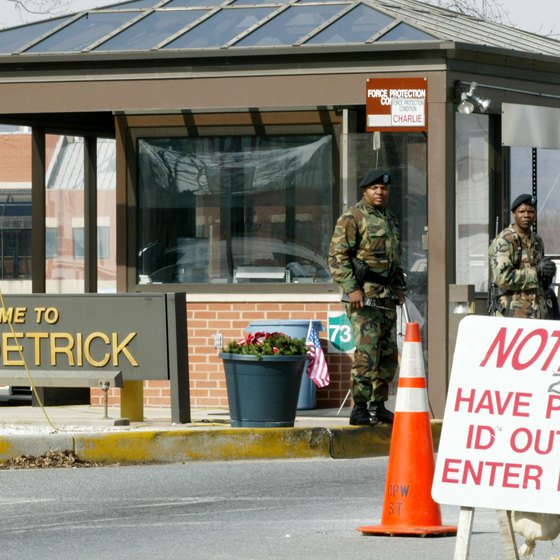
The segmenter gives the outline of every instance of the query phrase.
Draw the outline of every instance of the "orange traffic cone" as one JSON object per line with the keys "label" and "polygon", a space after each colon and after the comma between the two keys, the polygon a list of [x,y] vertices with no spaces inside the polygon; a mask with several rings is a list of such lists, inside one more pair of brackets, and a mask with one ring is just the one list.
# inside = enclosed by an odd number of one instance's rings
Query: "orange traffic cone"
{"label": "orange traffic cone", "polygon": [[430,421],[422,347],[418,323],[407,323],[403,347],[392,434],[381,524],[374,526],[363,526],[356,529],[366,535],[401,535],[418,536],[456,534],[458,527],[442,526],[440,507],[431,497],[431,490],[434,473],[434,452]]}

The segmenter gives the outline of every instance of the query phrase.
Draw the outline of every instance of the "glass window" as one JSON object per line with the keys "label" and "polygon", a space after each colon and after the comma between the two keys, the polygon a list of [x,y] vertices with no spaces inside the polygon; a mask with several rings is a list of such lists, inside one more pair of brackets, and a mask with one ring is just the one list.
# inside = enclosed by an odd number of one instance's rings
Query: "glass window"
{"label": "glass window", "polygon": [[[537,184],[537,230],[544,242],[546,254],[560,259],[560,238],[558,234],[558,225],[560,218],[560,198],[558,194],[560,190],[560,150],[544,149],[537,149],[536,154]],[[510,202],[519,195],[525,193],[532,193],[533,149],[524,147],[511,147],[511,187]]]}
{"label": "glass window", "polygon": [[488,283],[488,247],[490,242],[489,227],[490,160],[489,129],[489,116],[477,114],[464,115],[456,112],[456,284],[475,285],[475,290],[479,292],[486,291]]}
{"label": "glass window", "polygon": [[[31,190],[23,189],[12,189],[1,192],[0,207],[0,259],[1,263],[0,280],[19,280],[31,278]],[[7,289],[13,290],[13,286]]]}
{"label": "glass window", "polygon": [[241,8],[237,9],[225,9],[217,13],[194,28],[164,47],[169,49],[184,48],[194,48],[217,47],[221,46],[227,43],[232,39],[252,26],[272,12],[276,8]]}
{"label": "glass window", "polygon": [[53,228],[47,227],[45,232],[46,238],[46,257],[48,258],[57,257],[57,240],[58,228],[52,227]]}
{"label": "glass window", "polygon": [[[348,134],[348,205],[353,205],[362,194],[358,191],[357,184],[369,169],[374,167],[388,170],[392,176],[388,206],[396,215],[399,222],[403,252],[402,265],[407,277],[408,291],[407,296],[410,301],[408,306],[411,320],[424,324],[427,319],[427,285],[428,279],[427,256],[427,248],[424,242],[427,224],[427,148],[425,135],[421,133],[384,132],[376,133]],[[427,330],[422,339],[427,341]]]}
{"label": "glass window", "polygon": [[208,12],[207,10],[194,10],[190,11],[182,11],[179,15],[176,11],[164,12],[155,12],[137,22],[112,38],[93,50],[98,51],[111,51],[145,49],[150,49],[175,33],[189,25]]}
{"label": "glass window", "polygon": [[[47,256],[52,257],[46,260],[47,293],[80,293],[84,287],[84,187],[83,176],[84,144],[82,138],[52,136],[47,134],[47,144],[54,157],[49,164],[46,199],[47,247]],[[114,292],[116,288],[116,231],[112,225],[116,223],[116,209],[115,140],[98,138],[97,143],[97,231],[98,263],[97,277],[98,291],[103,292]],[[56,252],[52,244],[56,242]],[[53,233],[49,234],[48,229],[52,229]]]}
{"label": "glass window", "polygon": [[138,279],[139,283],[254,283],[258,282],[297,283],[331,282],[326,260],[332,228],[332,187],[333,183],[332,138],[328,136],[308,135],[300,136],[161,138],[143,138],[139,140]]}
{"label": "glass window", "polygon": [[110,254],[110,228],[106,226],[99,226],[97,230],[97,236],[98,258],[101,259],[105,259],[109,258]]}
{"label": "glass window", "polygon": [[63,19],[56,19],[34,24],[30,24],[3,31],[0,31],[0,53],[4,54],[11,53],[20,49],[29,43],[35,40],[46,33],[50,30],[55,28],[68,18]]}
{"label": "glass window", "polygon": [[230,6],[253,5],[259,5],[263,4],[270,5],[276,5],[276,6],[288,3],[291,0],[235,0]]}
{"label": "glass window", "polygon": [[[537,149],[537,196],[538,200],[537,215],[537,227],[539,235],[543,238],[546,254],[553,256],[560,257],[560,237],[558,234],[558,225],[560,221],[560,150],[544,149]],[[560,275],[556,275],[558,279]]]}
{"label": "glass window", "polygon": [[347,6],[341,5],[293,5],[234,45],[238,47],[286,45],[292,45],[323,24]]}
{"label": "glass window", "polygon": [[422,41],[433,40],[437,38],[417,29],[405,23],[401,23],[377,40],[377,42]]}
{"label": "glass window", "polygon": [[193,5],[198,6],[217,6],[224,3],[225,0],[172,0],[163,6],[165,8],[169,8],[192,7]]}
{"label": "glass window", "polygon": [[[105,259],[109,257],[110,253],[110,227],[102,226],[97,228],[97,239],[98,257]],[[73,249],[73,254],[74,258],[84,258],[84,227],[75,227],[72,229]]]}
{"label": "glass window", "polygon": [[304,44],[353,43],[362,43],[377,33],[391,23],[395,21],[393,18],[366,6],[360,5],[339,19]]}
{"label": "glass window", "polygon": [[84,227],[73,227],[72,230],[73,254],[73,257],[83,259],[84,257]]}
{"label": "glass window", "polygon": [[80,18],[26,51],[27,52],[54,52],[79,51],[110,33],[111,33],[117,28],[138,16],[138,12],[130,12],[122,11],[118,12],[90,13]]}

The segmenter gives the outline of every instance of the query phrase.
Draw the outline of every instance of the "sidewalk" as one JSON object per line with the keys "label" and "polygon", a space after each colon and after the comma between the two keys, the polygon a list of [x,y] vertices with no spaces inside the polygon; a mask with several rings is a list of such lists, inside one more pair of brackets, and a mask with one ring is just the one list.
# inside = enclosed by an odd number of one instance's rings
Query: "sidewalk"
{"label": "sidewalk", "polygon": [[[24,455],[40,456],[50,451],[73,451],[80,460],[108,464],[134,464],[171,462],[297,458],[350,458],[388,455],[392,428],[386,424],[373,427],[352,427],[348,425],[349,408],[344,408],[338,416],[338,409],[298,410],[294,428],[231,428],[228,409],[191,409],[191,424],[172,424],[169,409],[144,407],[144,422],[133,422],[128,425],[119,425],[120,408],[108,408],[108,418],[104,418],[104,408],[85,405],[41,407],[26,406],[0,406],[0,461],[6,461]],[[442,422],[434,419],[432,426],[434,445],[438,442]]]}

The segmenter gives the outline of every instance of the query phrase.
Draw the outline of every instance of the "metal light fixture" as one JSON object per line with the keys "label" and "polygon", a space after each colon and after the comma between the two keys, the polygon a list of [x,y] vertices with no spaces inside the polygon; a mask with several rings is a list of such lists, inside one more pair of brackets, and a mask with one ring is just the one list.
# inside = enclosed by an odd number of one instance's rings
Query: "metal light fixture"
{"label": "metal light fixture", "polygon": [[490,99],[484,99],[474,94],[474,92],[478,85],[476,82],[472,82],[468,91],[461,93],[461,100],[457,108],[458,112],[462,114],[471,114],[476,108],[480,112],[484,113],[490,105],[491,101]]}

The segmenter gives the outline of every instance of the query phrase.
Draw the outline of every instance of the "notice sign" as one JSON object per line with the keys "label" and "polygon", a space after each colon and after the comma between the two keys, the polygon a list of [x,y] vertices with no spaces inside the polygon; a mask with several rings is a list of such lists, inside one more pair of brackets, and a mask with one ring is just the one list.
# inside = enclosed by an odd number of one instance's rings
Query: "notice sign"
{"label": "notice sign", "polygon": [[370,132],[379,131],[427,131],[427,78],[368,78],[366,84],[366,131]]}
{"label": "notice sign", "polygon": [[560,322],[537,320],[473,316],[465,317],[460,323],[432,489],[433,499],[440,503],[472,507],[552,513],[560,513]]}

